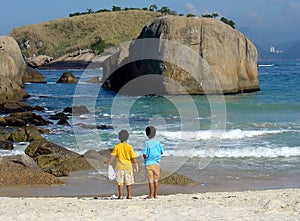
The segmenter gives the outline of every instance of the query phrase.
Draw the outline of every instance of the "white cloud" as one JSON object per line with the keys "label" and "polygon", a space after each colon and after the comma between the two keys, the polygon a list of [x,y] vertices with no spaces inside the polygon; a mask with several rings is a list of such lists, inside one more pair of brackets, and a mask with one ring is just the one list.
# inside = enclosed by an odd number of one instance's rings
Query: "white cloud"
{"label": "white cloud", "polygon": [[188,10],[189,13],[193,14],[198,15],[199,13],[197,9],[194,5],[190,3],[186,3],[185,5]]}
{"label": "white cloud", "polygon": [[252,22],[258,25],[263,25],[265,20],[264,18],[255,11],[250,11],[249,13],[248,11],[248,16]]}

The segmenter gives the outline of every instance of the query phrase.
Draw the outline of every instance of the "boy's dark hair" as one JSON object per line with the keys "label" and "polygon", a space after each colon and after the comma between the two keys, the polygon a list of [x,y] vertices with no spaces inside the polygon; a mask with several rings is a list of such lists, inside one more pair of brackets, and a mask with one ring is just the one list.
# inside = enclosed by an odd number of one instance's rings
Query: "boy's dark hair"
{"label": "boy's dark hair", "polygon": [[127,130],[122,130],[118,133],[118,137],[121,142],[127,141],[129,137],[129,134]]}
{"label": "boy's dark hair", "polygon": [[152,126],[147,126],[145,130],[146,134],[147,135],[149,139],[154,138],[156,134],[156,128]]}

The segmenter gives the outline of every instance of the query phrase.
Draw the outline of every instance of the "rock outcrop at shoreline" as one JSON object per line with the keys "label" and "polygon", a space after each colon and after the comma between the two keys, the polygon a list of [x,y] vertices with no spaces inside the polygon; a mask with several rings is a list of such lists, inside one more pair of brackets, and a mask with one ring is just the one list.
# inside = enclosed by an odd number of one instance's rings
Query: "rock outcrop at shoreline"
{"label": "rock outcrop at shoreline", "polygon": [[[102,150],[102,151],[89,150],[82,155],[69,150],[46,140],[40,139],[31,142],[29,146],[26,148],[25,153],[35,161],[39,167],[51,174],[57,177],[65,176],[69,175],[69,173],[77,171],[90,171],[105,170],[107,167],[107,163],[110,157],[111,149]],[[161,178],[160,182],[163,184],[172,185],[189,186],[196,185],[196,182],[189,178],[179,174],[175,173],[171,173],[167,171],[161,170]],[[135,173],[135,177],[136,183],[148,183],[145,179],[145,174],[143,168],[137,173]],[[141,166],[142,164],[142,159],[138,159]]]}
{"label": "rock outcrop at shoreline", "polygon": [[[36,125],[44,125],[52,122],[44,120],[41,116],[32,113],[33,110],[40,110],[43,108],[37,107],[31,107],[21,101],[29,96],[24,89],[24,82],[46,83],[45,78],[37,71],[27,66],[24,61],[19,47],[17,43],[13,38],[6,36],[0,36],[0,114],[11,114],[0,118],[0,131],[1,149],[8,150],[14,149],[12,142],[25,142],[38,139],[42,139],[41,133],[45,132],[44,130],[36,127]],[[21,184],[62,184],[63,182],[57,179],[55,176],[45,172],[40,168],[36,164],[33,160],[24,154],[22,155],[13,155],[4,157],[0,157],[0,185]]]}
{"label": "rock outcrop at shoreline", "polygon": [[[243,34],[222,22],[215,19],[194,17],[196,18],[189,18],[177,16],[163,16],[144,28],[139,35],[138,40],[133,40],[127,52],[126,49],[115,54],[106,60],[103,65],[104,75],[102,79],[103,87],[114,91],[118,91],[125,85],[138,77],[145,76],[149,74],[153,76],[152,79],[149,75],[143,85],[136,85],[141,89],[140,94],[144,93],[146,88],[162,88],[157,93],[176,94],[181,94],[184,92],[191,94],[218,94],[221,92],[225,94],[231,94],[243,92],[259,91],[259,86],[257,64],[257,51],[254,45]],[[155,76],[162,76],[156,81]],[[134,89],[137,94],[139,89]]]}
{"label": "rock outcrop at shoreline", "polygon": [[7,102],[14,102],[22,100],[28,96],[27,92],[23,88],[25,82],[40,82],[44,83],[46,82],[43,76],[38,72],[30,68],[26,65],[22,56],[21,51],[17,43],[13,38],[6,36],[0,36],[0,104]]}
{"label": "rock outcrop at shoreline", "polygon": [[45,172],[40,168],[36,164],[31,158],[25,155],[17,155],[15,156],[11,156],[0,158],[0,185],[21,185],[44,184],[62,184],[63,182],[58,179],[53,175]]}
{"label": "rock outcrop at shoreline", "polygon": [[88,51],[85,51],[79,50],[72,53],[68,53],[64,55],[50,61],[46,61],[43,65],[40,61],[40,64],[36,66],[42,69],[83,69],[87,68],[94,69],[92,68],[98,69],[102,67],[102,62],[108,57],[104,56],[100,56]]}

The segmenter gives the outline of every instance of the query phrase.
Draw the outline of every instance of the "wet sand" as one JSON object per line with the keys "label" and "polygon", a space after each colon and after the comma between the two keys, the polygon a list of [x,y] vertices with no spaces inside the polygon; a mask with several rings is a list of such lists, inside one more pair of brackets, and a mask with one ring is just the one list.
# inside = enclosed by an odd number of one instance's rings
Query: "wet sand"
{"label": "wet sand", "polygon": [[[235,170],[225,165],[223,161],[217,160],[204,169],[200,170],[196,168],[196,161],[187,162],[180,168],[176,172],[189,177],[196,181],[198,185],[190,186],[160,185],[159,194],[164,195],[182,193],[184,194],[212,192],[241,191],[277,189],[300,188],[300,173],[299,169],[287,171],[284,170],[280,171],[272,169],[270,170],[263,170],[255,168],[239,168],[239,170]],[[1,186],[0,191],[0,196],[7,197],[61,197],[59,196],[72,197],[77,196],[81,197],[88,196],[102,196],[108,197],[117,193],[117,188],[114,181],[108,181],[107,177],[97,173],[78,172],[80,173],[73,173],[69,176],[59,178],[66,184],[62,185],[37,185],[25,186],[19,185]],[[138,196],[148,193],[148,186],[145,179],[144,182],[133,185],[133,195]]]}

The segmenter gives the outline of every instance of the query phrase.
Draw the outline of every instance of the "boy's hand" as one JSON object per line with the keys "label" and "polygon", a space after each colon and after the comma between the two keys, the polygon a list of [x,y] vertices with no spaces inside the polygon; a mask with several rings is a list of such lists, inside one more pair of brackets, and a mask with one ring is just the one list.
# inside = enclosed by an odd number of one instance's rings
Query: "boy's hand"
{"label": "boy's hand", "polygon": [[133,172],[134,170],[134,172],[138,172],[138,164],[134,164]]}

